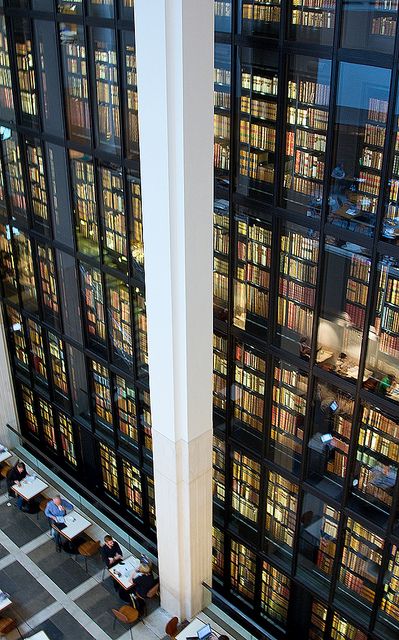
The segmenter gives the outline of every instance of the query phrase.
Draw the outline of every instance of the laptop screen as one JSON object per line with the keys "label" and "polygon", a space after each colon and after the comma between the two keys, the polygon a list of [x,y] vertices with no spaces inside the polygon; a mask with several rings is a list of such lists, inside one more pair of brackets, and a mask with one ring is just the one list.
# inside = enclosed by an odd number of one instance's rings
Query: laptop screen
{"label": "laptop screen", "polygon": [[207,624],[199,630],[198,629],[197,635],[199,640],[202,640],[207,638],[212,632],[211,628],[209,624]]}

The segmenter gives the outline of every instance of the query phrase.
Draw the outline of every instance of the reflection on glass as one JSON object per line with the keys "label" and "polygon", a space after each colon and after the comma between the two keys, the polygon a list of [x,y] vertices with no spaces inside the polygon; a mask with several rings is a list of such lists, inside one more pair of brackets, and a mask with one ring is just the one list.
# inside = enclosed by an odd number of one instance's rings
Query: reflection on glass
{"label": "reflection on glass", "polygon": [[335,611],[332,622],[331,637],[332,640],[345,640],[348,638],[353,638],[356,640],[367,640],[367,635],[361,631],[351,623],[350,623],[342,616]]}
{"label": "reflection on glass", "polygon": [[112,18],[114,14],[114,0],[89,0],[88,7],[89,15],[94,16],[98,16],[104,18]]}
{"label": "reflection on glass", "polygon": [[381,185],[381,175],[387,116],[391,72],[387,69],[348,63],[340,63],[336,116],[334,131],[333,168],[330,181],[329,206],[329,222],[340,227],[373,236],[376,212]]}
{"label": "reflection on glass", "polygon": [[320,0],[292,0],[291,19],[291,37],[298,41],[306,42],[325,45],[332,45],[333,41],[335,20],[335,0],[324,0],[321,3]]}
{"label": "reflection on glass", "polygon": [[213,262],[213,307],[215,316],[219,319],[226,321],[228,317],[228,309],[229,287],[228,268],[229,246],[229,205],[227,201],[219,199],[214,201],[213,226],[213,247],[214,251]]}
{"label": "reflection on glass", "polygon": [[128,173],[127,176],[127,181],[128,199],[130,202],[130,218],[131,222],[130,229],[130,246],[131,254],[134,266],[141,274],[144,268],[144,245],[143,232],[142,213],[141,190],[140,179],[132,174]]}
{"label": "reflection on glass", "polygon": [[323,640],[325,636],[326,623],[327,615],[327,608],[319,602],[317,600],[313,600],[312,606],[310,623],[309,628],[309,640]]}
{"label": "reflection on glass", "polygon": [[232,9],[231,0],[214,0],[214,27],[216,32],[231,32],[231,27]]}
{"label": "reflection on glass", "polygon": [[277,342],[282,348],[299,355],[304,361],[309,361],[314,309],[317,274],[317,264],[319,252],[319,234],[313,230],[286,223],[282,233],[280,244],[280,265],[279,288],[277,322]]}
{"label": "reflection on glass", "polygon": [[231,54],[230,45],[219,44],[215,44],[214,61],[214,170],[216,180],[223,184],[227,184],[229,180],[230,156],[230,102],[231,80]]}
{"label": "reflection on glass", "polygon": [[23,179],[21,160],[21,154],[18,139],[18,135],[14,132],[11,137],[3,142],[3,151],[5,175],[6,183],[12,211],[13,218],[21,217],[25,221],[27,217],[25,191],[25,187]]}
{"label": "reflection on glass", "polygon": [[328,594],[335,556],[339,519],[339,512],[331,506],[308,492],[304,496],[300,521],[299,542],[298,575],[305,580],[311,580],[317,590],[322,591],[324,595]]}
{"label": "reflection on glass", "polygon": [[143,390],[139,392],[140,406],[140,425],[142,430],[144,434],[144,446],[146,450],[147,448],[146,454],[152,454],[152,421],[150,405],[150,395],[148,391]]}
{"label": "reflection on glass", "polygon": [[396,638],[399,628],[399,602],[398,598],[399,584],[399,550],[398,546],[393,544],[391,548],[387,575],[384,581],[384,594],[380,606],[379,616],[380,622],[389,623],[380,630],[383,632],[383,637],[392,638]]}
{"label": "reflection on glass", "polygon": [[213,576],[223,579],[224,575],[224,532],[216,526],[213,526],[212,531],[212,568]]}
{"label": "reflection on glass", "polygon": [[293,56],[290,61],[287,92],[287,113],[286,156],[284,179],[283,202],[286,207],[314,218],[320,217],[323,194],[323,184],[325,161],[326,139],[328,120],[330,92],[331,62],[327,60],[302,56]]}
{"label": "reflection on glass", "polygon": [[302,449],[306,408],[306,401],[308,377],[295,367],[283,361],[276,361],[274,368],[272,400],[271,427],[269,442],[269,457],[277,464],[288,469],[295,474],[299,474],[302,454]]}
{"label": "reflection on glass", "polygon": [[227,392],[227,338],[220,334],[214,332],[213,337],[213,406],[216,411],[219,410],[223,412],[226,410]]}
{"label": "reflection on glass", "polygon": [[147,321],[145,295],[144,289],[137,286],[133,293],[134,325],[136,344],[138,375],[140,377],[145,377],[148,373],[148,351],[147,328]]}
{"label": "reflection on glass", "polygon": [[282,573],[264,561],[262,566],[261,603],[261,616],[267,619],[270,619],[285,628],[288,616],[288,611],[290,595],[290,580]]}
{"label": "reflection on glass", "polygon": [[233,592],[245,600],[252,602],[255,597],[256,560],[256,555],[244,545],[239,543],[232,539],[231,542],[230,565],[231,587]]}
{"label": "reflection on glass", "polygon": [[213,497],[214,502],[221,505],[224,505],[225,499],[225,475],[226,469],[225,442],[214,434],[213,439]]}
{"label": "reflection on glass", "polygon": [[134,387],[123,378],[117,375],[115,378],[115,396],[116,410],[118,422],[118,428],[122,439],[128,439],[137,444],[138,442],[138,433],[136,407],[135,392]]}
{"label": "reflection on glass", "polygon": [[43,312],[46,319],[51,321],[58,326],[59,324],[59,310],[58,295],[56,279],[54,253],[50,247],[43,245],[37,244],[37,250],[41,287],[41,295],[43,306]]}
{"label": "reflection on glass", "polygon": [[[328,237],[325,247],[325,265],[321,307],[317,339],[318,347],[316,359],[319,366],[344,378],[356,381],[359,376],[359,363],[362,338],[366,315],[366,307],[371,265],[371,260],[366,251],[360,246],[350,242],[345,243]],[[368,378],[370,373],[367,369],[364,373],[364,379]]]}
{"label": "reflection on glass", "polygon": [[82,6],[83,0],[57,0],[57,8],[58,12],[67,14],[78,15],[82,14]]}
{"label": "reflection on glass", "polygon": [[109,447],[102,443],[99,443],[100,461],[104,488],[105,492],[111,495],[111,497],[118,498],[119,496],[119,488],[117,467],[116,456]]}
{"label": "reflection on glass", "polygon": [[61,393],[63,396],[68,397],[68,389],[64,347],[62,340],[60,339],[54,334],[49,331],[48,336],[49,350],[53,384],[54,384],[55,391]]}
{"label": "reflection on glass", "polygon": [[81,263],[80,265],[81,281],[84,311],[86,316],[86,322],[87,338],[89,345],[95,348],[105,349],[106,343],[106,331],[104,307],[104,299],[101,272],[95,269]]}
{"label": "reflection on glass", "polygon": [[10,121],[15,119],[14,107],[9,56],[9,52],[5,18],[2,14],[0,17],[0,115],[1,119]]}
{"label": "reflection on glass", "polygon": [[19,302],[18,301],[17,283],[16,279],[15,266],[11,242],[11,235],[10,226],[7,224],[0,223],[0,269],[1,279],[3,286],[4,296],[15,303]]}
{"label": "reflection on glass", "polygon": [[261,357],[250,347],[241,343],[237,343],[235,349],[235,364],[234,383],[232,391],[232,397],[234,404],[234,417],[233,428],[236,433],[247,432],[260,436],[263,431],[265,381],[266,363],[265,359]]}
{"label": "reflection on glass", "polygon": [[50,228],[48,219],[47,196],[44,161],[42,150],[39,140],[26,140],[26,153],[28,165],[29,184],[31,197],[33,214],[35,226],[47,236],[50,232]]}
{"label": "reflection on glass", "polygon": [[394,42],[396,30],[398,4],[397,0],[371,0],[366,3],[360,3],[355,0],[344,0],[343,5],[344,10],[343,15],[343,25],[341,41],[342,46],[349,49],[357,49],[387,53],[393,53]]}
{"label": "reflection on glass", "polygon": [[67,343],[66,346],[69,368],[70,388],[71,397],[73,405],[74,414],[86,420],[87,420],[90,414],[89,405],[89,398],[87,386],[87,379],[85,359],[83,353]]}
{"label": "reflection on glass", "polygon": [[[34,20],[34,27],[35,45],[37,64],[37,73],[38,83],[41,101],[41,115],[44,132],[58,136],[64,136],[64,130],[62,112],[61,88],[59,79],[58,64],[54,64],[57,59],[57,30],[58,28],[54,22],[43,20]],[[41,11],[44,8],[41,0],[36,0],[37,4],[41,6]],[[49,0],[50,8],[52,10],[52,0]]]}
{"label": "reflection on glass", "polygon": [[280,0],[241,0],[241,19],[242,17],[241,29],[243,34],[256,35],[260,35],[272,37],[277,37],[279,32],[280,12]]}
{"label": "reflection on glass", "polygon": [[260,473],[261,469],[259,463],[240,452],[234,450],[233,454],[232,471],[232,493],[231,497],[232,503],[232,518],[246,522],[256,527],[258,518],[260,482],[261,477]]}
{"label": "reflection on glass", "polygon": [[392,134],[391,143],[388,173],[389,177],[387,188],[384,194],[384,220],[382,230],[382,234],[384,241],[390,241],[398,245],[399,237],[399,95],[396,100],[395,111],[395,116]]}
{"label": "reflection on glass", "polygon": [[60,412],[58,418],[59,424],[59,428],[62,452],[65,460],[75,467],[77,466],[77,462],[75,450],[75,441],[72,424],[71,420],[67,416]]}
{"label": "reflection on glass", "polygon": [[86,52],[83,27],[70,23],[60,23],[61,56],[64,80],[65,101],[68,135],[70,139],[78,141],[87,142],[90,140],[90,118],[89,107]]}
{"label": "reflection on glass", "polygon": [[134,32],[123,32],[124,72],[122,76],[122,82],[124,91],[125,119],[125,129],[127,137],[126,143],[126,153],[128,158],[133,158],[138,155],[139,147],[138,107],[137,76],[135,40]]}
{"label": "reflection on glass", "polygon": [[6,306],[6,310],[9,332],[13,353],[14,361],[17,366],[22,367],[27,370],[28,368],[28,355],[21,313],[12,307]]}
{"label": "reflection on glass", "polygon": [[117,167],[104,165],[99,168],[99,178],[101,194],[100,208],[103,231],[103,251],[105,264],[115,267],[122,271],[127,272],[127,240],[125,216],[125,206],[123,184],[122,169]]}
{"label": "reflection on glass", "polygon": [[76,151],[69,151],[73,194],[73,200],[78,250],[83,253],[90,256],[99,256],[99,237],[97,215],[96,200],[93,163],[91,157]]}
{"label": "reflection on glass", "polygon": [[266,54],[259,50],[243,48],[241,52],[240,119],[240,157],[238,183],[238,190],[247,195],[259,191],[271,194],[274,176],[278,83],[277,72],[277,54],[268,51]]}
{"label": "reflection on glass", "polygon": [[55,431],[54,422],[53,412],[50,404],[41,398],[39,398],[39,409],[40,419],[42,427],[45,444],[51,449],[56,452],[58,447],[57,446]]}
{"label": "reflection on glass", "polygon": [[134,0],[118,0],[119,2],[119,15],[122,19],[131,20],[134,18]]}
{"label": "reflection on glass", "polygon": [[32,312],[37,312],[37,291],[34,273],[31,242],[28,236],[24,233],[13,227],[12,231],[14,240],[16,263],[23,306],[28,310]]}
{"label": "reflection on glass", "polygon": [[63,212],[71,210],[69,184],[69,177],[67,167],[67,159],[66,150],[59,146],[51,144],[45,145],[49,193],[49,200],[54,238],[71,249],[75,248],[73,238],[74,238],[72,217]]}
{"label": "reflection on glass", "polygon": [[34,405],[34,400],[32,391],[27,387],[23,384],[20,384],[21,394],[21,401],[24,419],[22,423],[23,430],[26,430],[37,437],[39,433],[38,422],[37,423],[36,411]]}
{"label": "reflection on glass", "polygon": [[96,361],[92,360],[90,361],[91,369],[91,381],[92,397],[96,416],[103,425],[109,427],[112,423],[112,410],[111,403],[110,378],[108,370],[102,365]]}
{"label": "reflection on glass", "polygon": [[154,480],[151,477],[147,477],[147,489],[148,509],[148,513],[149,521],[151,528],[155,531],[156,527],[156,523],[155,500]]}
{"label": "reflection on glass", "polygon": [[115,33],[110,29],[97,28],[93,30],[93,43],[96,85],[97,107],[97,142],[100,147],[110,152],[117,153],[120,147],[120,122],[119,99],[118,76],[118,69],[115,38]]}
{"label": "reflection on glass", "polygon": [[130,368],[133,363],[133,345],[131,323],[130,288],[123,282],[111,276],[106,275],[106,281],[108,308],[108,322],[112,345],[112,357],[120,366]]}
{"label": "reflection on glass", "polygon": [[34,63],[33,56],[32,38],[28,20],[23,19],[14,18],[13,23],[13,30],[15,41],[15,46],[19,91],[20,101],[22,112],[22,121],[31,127],[33,121],[37,121],[38,111],[38,107],[36,91]]}
{"label": "reflection on glass", "polygon": [[269,554],[274,555],[282,562],[288,564],[292,555],[296,521],[296,515],[298,503],[298,486],[273,471],[268,471],[268,477],[266,507],[265,533],[267,550]]}
{"label": "reflection on glass", "polygon": [[31,366],[34,372],[35,382],[43,383],[47,386],[47,369],[45,359],[43,342],[42,331],[41,327],[37,323],[28,318],[27,322],[28,338],[29,336],[30,354]]}
{"label": "reflection on glass", "polygon": [[128,508],[133,512],[133,514],[142,519],[143,515],[143,508],[142,487],[140,470],[124,459],[122,467],[126,504]]}

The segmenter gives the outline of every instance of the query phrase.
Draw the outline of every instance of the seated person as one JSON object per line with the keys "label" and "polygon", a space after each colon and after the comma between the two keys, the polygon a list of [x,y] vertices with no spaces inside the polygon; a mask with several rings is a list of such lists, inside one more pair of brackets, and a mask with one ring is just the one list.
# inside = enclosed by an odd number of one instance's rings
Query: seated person
{"label": "seated person", "polygon": [[349,365],[347,354],[343,352],[341,352],[335,363],[335,368],[336,372],[342,375],[348,375]]}
{"label": "seated person", "polygon": [[132,587],[127,590],[120,590],[119,594],[122,599],[128,602],[131,602],[130,593],[137,597],[138,609],[141,613],[143,609],[144,602],[149,591],[156,583],[150,564],[145,564],[141,563],[131,576]]}
{"label": "seated person", "polygon": [[377,464],[372,469],[370,482],[371,484],[384,490],[390,492],[395,487],[397,475],[397,470],[392,466],[381,464]]}
{"label": "seated person", "polygon": [[104,538],[104,544],[101,550],[102,559],[107,568],[109,568],[118,563],[123,557],[121,549],[118,543],[113,539],[111,535],[106,535]]}
{"label": "seated person", "polygon": [[58,494],[53,499],[48,502],[45,509],[45,514],[48,519],[49,523],[56,545],[57,551],[61,552],[61,538],[59,532],[52,526],[59,524],[64,524],[64,518],[68,510],[70,511],[73,510],[73,505],[66,500],[61,498]]}
{"label": "seated person", "polygon": [[[19,461],[8,471],[7,478],[7,486],[9,495],[13,496],[14,494],[12,488],[13,484],[20,486],[22,481],[27,475],[26,467],[24,463]],[[28,511],[27,503],[21,496],[17,496],[17,506],[19,510],[23,510]]]}
{"label": "seated person", "polygon": [[299,354],[300,358],[306,361],[310,361],[311,348],[309,344],[308,343],[308,338],[306,337],[301,337],[299,341]]}

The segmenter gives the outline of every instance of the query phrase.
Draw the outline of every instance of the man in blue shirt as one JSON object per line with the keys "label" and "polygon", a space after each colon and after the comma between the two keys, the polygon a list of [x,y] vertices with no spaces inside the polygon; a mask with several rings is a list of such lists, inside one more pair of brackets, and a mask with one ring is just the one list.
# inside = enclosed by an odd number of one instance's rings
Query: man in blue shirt
{"label": "man in blue shirt", "polygon": [[45,509],[45,514],[48,519],[50,527],[53,532],[53,536],[55,540],[57,551],[61,553],[61,538],[59,533],[53,526],[53,525],[62,527],[65,526],[64,518],[68,511],[73,510],[73,505],[66,500],[61,498],[58,494],[53,499],[48,502]]}

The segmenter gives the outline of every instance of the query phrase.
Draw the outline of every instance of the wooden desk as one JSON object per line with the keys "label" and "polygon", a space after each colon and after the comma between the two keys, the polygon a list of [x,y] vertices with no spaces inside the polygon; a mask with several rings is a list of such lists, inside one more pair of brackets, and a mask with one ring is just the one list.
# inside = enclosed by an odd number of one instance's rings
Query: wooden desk
{"label": "wooden desk", "polygon": [[67,526],[61,529],[58,529],[55,522],[53,527],[57,532],[68,540],[71,541],[90,527],[92,523],[85,518],[80,514],[73,511],[66,515],[64,519],[64,522]]}
{"label": "wooden desk", "polygon": [[316,355],[316,361],[317,363],[321,363],[329,359],[333,356],[333,352],[322,350],[324,349],[322,349],[318,351]]}
{"label": "wooden desk", "polygon": [[[188,626],[184,629],[176,636],[176,640],[186,640],[187,637],[197,637],[197,632],[205,626],[208,622],[204,622],[204,621],[197,617],[190,622]],[[224,630],[218,625],[212,621],[209,621],[209,625],[211,623],[212,635],[209,640],[218,640],[220,635],[226,635],[233,640],[232,636]]]}
{"label": "wooden desk", "polygon": [[21,487],[16,484],[12,485],[12,490],[27,501],[32,499],[43,492],[44,490],[48,488],[48,485],[40,479],[36,478],[32,481],[30,481],[25,478],[21,483]]}
{"label": "wooden desk", "polygon": [[[123,564],[118,563],[114,565],[108,570],[112,578],[117,581],[122,588],[126,590],[130,589],[132,586],[131,577],[133,572],[137,569],[140,564],[140,560],[132,555],[122,560]],[[117,575],[119,573],[123,574],[121,576]]]}
{"label": "wooden desk", "polygon": [[0,464],[12,457],[12,453],[6,449],[1,452],[0,453]]}

